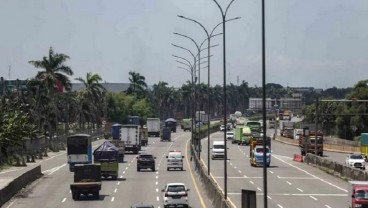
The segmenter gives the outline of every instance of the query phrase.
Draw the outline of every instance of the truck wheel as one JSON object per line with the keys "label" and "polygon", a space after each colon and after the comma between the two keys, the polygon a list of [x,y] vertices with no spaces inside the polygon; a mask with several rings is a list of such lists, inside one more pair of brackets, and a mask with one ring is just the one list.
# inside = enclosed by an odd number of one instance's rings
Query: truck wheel
{"label": "truck wheel", "polygon": [[78,195],[80,194],[72,193],[72,199],[74,200],[78,200]]}
{"label": "truck wheel", "polygon": [[99,199],[99,192],[97,191],[93,193],[93,197],[96,199]]}
{"label": "truck wheel", "polygon": [[169,168],[167,168],[167,171],[169,171]]}
{"label": "truck wheel", "polygon": [[139,172],[140,170],[141,169],[137,167],[137,171]]}
{"label": "truck wheel", "polygon": [[155,172],[155,167],[152,167],[152,171]]}

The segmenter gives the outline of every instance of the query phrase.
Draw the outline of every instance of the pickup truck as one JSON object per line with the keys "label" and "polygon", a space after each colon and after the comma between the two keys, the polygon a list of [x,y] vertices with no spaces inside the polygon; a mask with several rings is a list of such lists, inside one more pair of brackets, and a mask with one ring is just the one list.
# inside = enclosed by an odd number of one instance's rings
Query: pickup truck
{"label": "pickup truck", "polygon": [[99,192],[101,189],[101,169],[100,165],[96,165],[92,164],[84,165],[78,164],[74,166],[74,183],[70,184],[70,187],[72,195],[73,200],[77,200],[79,199],[81,195],[84,195],[86,198],[90,193],[95,199],[99,199]]}

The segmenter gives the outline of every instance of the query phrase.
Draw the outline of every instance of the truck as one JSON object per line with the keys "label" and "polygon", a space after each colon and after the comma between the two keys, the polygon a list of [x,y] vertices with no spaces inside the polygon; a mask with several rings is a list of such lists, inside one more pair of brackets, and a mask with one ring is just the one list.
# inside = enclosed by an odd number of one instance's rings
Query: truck
{"label": "truck", "polygon": [[105,142],[95,149],[93,153],[94,157],[94,164],[99,164],[101,168],[101,176],[105,178],[111,177],[114,180],[116,180],[118,176],[119,166],[118,161],[119,163],[119,150],[115,145],[108,141],[105,141]]}
{"label": "truck", "polygon": [[281,136],[293,139],[294,129],[295,122],[287,121],[284,121],[280,122],[280,134]]}
{"label": "truck", "polygon": [[77,164],[74,168],[74,182],[70,184],[70,187],[73,200],[79,200],[81,195],[84,195],[86,198],[90,193],[95,199],[99,199],[99,192],[101,189],[101,167],[100,165],[92,164]]}
{"label": "truck", "polygon": [[72,173],[74,170],[74,166],[77,164],[91,164],[92,162],[92,140],[90,135],[86,134],[76,134],[67,137],[67,160],[69,165],[69,169]]}
{"label": "truck", "polygon": [[[305,156],[307,154],[305,153],[310,153],[315,154],[322,157],[323,155],[323,140],[324,136],[322,132],[318,131],[317,133],[314,131],[310,131],[308,135],[305,135],[305,134],[299,137],[299,145],[301,153],[301,155]],[[316,149],[317,146],[317,151]]]}
{"label": "truck", "polygon": [[234,138],[232,142],[233,143],[237,143],[239,145],[248,145],[251,139],[251,131],[250,127],[242,125],[237,125],[235,128],[235,133]]}
{"label": "truck", "polygon": [[128,116],[128,124],[136,125],[140,125],[140,117],[138,116]]}
{"label": "truck", "polygon": [[108,141],[114,145],[114,146],[118,148],[118,161],[119,163],[123,163],[124,162],[125,150],[125,145],[124,141],[121,141],[119,137],[119,139],[113,139]]}
{"label": "truck", "polygon": [[161,137],[161,141],[171,141],[171,128],[169,127],[163,127],[162,130]]}
{"label": "truck", "polygon": [[113,139],[120,139],[120,130],[122,126],[122,124],[113,124],[111,127],[112,140]]}
{"label": "truck", "polygon": [[196,123],[201,123],[205,124],[208,123],[209,115],[204,112],[206,111],[197,111],[196,114]]}
{"label": "truck", "polygon": [[138,154],[138,153],[141,149],[141,143],[139,129],[139,125],[132,125],[128,124],[126,125],[122,125],[122,127],[120,130],[120,140],[123,141],[124,141],[125,147],[125,152],[131,152],[134,154]]}
{"label": "truck", "polygon": [[182,120],[182,124],[181,126],[184,131],[191,131],[192,129],[192,119],[184,119]]}
{"label": "truck", "polygon": [[152,135],[156,137],[159,137],[160,135],[160,119],[158,118],[147,118],[147,126],[146,124],[148,131],[148,137],[152,136]]}
{"label": "truck", "polygon": [[349,181],[348,184],[348,206],[349,208],[364,207],[368,207],[368,181]]}
{"label": "truck", "polygon": [[361,153],[365,158],[366,162],[367,161],[368,155],[368,133],[361,133],[360,141]]}
{"label": "truck", "polygon": [[290,111],[286,110],[282,113],[282,120],[290,121],[292,116],[292,113]]}
{"label": "truck", "polygon": [[173,118],[169,118],[165,120],[165,127],[169,127],[171,130],[171,131],[175,133],[176,131],[177,121]]}
{"label": "truck", "polygon": [[105,139],[110,139],[108,138],[112,137],[112,123],[109,122],[105,122],[103,125],[104,132],[103,133]]}
{"label": "truck", "polygon": [[249,127],[250,127],[252,133],[259,133],[259,135],[262,131],[262,126],[260,122],[258,121],[247,121],[245,125]]}
{"label": "truck", "polygon": [[235,126],[240,125],[245,125],[245,124],[247,121],[248,120],[244,117],[238,117],[235,122]]}
{"label": "truck", "polygon": [[144,127],[142,128],[140,128],[140,134],[141,142],[141,146],[146,146],[148,143],[148,129]]}
{"label": "truck", "polygon": [[[270,137],[266,137],[266,149],[264,149],[263,144],[263,138],[261,137],[252,137],[251,141],[250,142],[250,164],[255,167],[258,166],[263,166],[264,164],[268,167],[270,166],[271,158],[271,139]],[[266,161],[264,161],[264,152],[266,152]]]}

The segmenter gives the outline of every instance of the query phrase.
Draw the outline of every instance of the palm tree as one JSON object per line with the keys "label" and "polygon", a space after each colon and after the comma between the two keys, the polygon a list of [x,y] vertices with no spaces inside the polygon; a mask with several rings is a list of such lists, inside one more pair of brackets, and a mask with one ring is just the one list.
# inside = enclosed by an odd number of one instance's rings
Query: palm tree
{"label": "palm tree", "polygon": [[44,56],[42,60],[29,61],[30,64],[39,69],[45,69],[38,72],[35,78],[40,82],[42,88],[46,90],[46,97],[49,99],[42,100],[48,103],[41,103],[45,111],[43,116],[45,121],[44,123],[45,133],[48,129],[52,136],[57,123],[56,119],[58,114],[54,96],[56,91],[58,82],[59,82],[65,87],[66,91],[70,91],[71,87],[71,83],[68,77],[74,74],[70,67],[65,65],[66,60],[69,59],[69,55],[54,53],[52,47],[50,47],[48,57]]}
{"label": "palm tree", "polygon": [[130,77],[129,76],[130,85],[126,92],[129,94],[134,94],[138,97],[141,97],[146,95],[146,93],[147,85],[145,81],[145,77],[141,75],[137,72],[130,71],[129,73]]}
{"label": "palm tree", "polygon": [[85,88],[80,91],[81,95],[80,112],[80,118],[82,122],[80,123],[84,123],[86,117],[87,119],[88,117],[88,123],[92,121],[93,125],[96,123],[102,123],[98,121],[100,121],[103,114],[103,102],[106,89],[99,83],[103,79],[97,74],[93,74],[91,72],[87,73],[86,79],[80,78],[82,77],[76,78],[76,79],[84,84]]}

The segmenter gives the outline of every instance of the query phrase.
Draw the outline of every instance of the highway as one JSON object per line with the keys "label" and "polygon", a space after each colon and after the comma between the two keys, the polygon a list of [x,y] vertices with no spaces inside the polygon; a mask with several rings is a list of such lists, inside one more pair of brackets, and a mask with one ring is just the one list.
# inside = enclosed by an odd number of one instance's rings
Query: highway
{"label": "highway", "polygon": [[[193,168],[188,168],[192,165],[186,153],[190,150],[186,147],[190,137],[190,133],[177,132],[172,134],[172,142],[160,142],[158,138],[149,137],[149,146],[142,148],[156,156],[156,172],[146,171],[137,172],[136,167],[136,155],[125,155],[125,163],[120,163],[119,168],[119,173],[120,177],[117,181],[111,180],[103,180],[102,187],[99,200],[83,199],[79,201],[73,201],[70,191],[70,184],[73,180],[73,173],[69,172],[66,162],[66,156],[65,151],[52,158],[47,158],[41,165],[44,177],[33,184],[33,188],[22,198],[16,198],[5,207],[8,208],[25,208],[56,207],[60,208],[83,207],[93,208],[110,207],[129,207],[133,204],[141,204],[139,203],[151,204],[155,207],[163,207],[163,194],[161,191],[168,182],[184,182],[189,190],[189,199],[191,207],[211,207],[198,179],[195,175]],[[184,171],[166,171],[166,156],[169,150],[180,150],[185,153],[184,164]],[[93,144],[95,148],[105,140],[99,140]]]}
{"label": "highway", "polygon": [[[306,208],[314,207],[337,208],[347,207],[347,182],[330,175],[320,170],[298,162],[292,161],[292,155],[298,152],[298,148],[290,145],[286,145],[272,140],[272,151],[271,166],[267,171],[268,208],[287,208],[291,207]],[[228,141],[227,144],[228,148],[227,174],[228,178],[227,181],[228,197],[234,206],[241,207],[241,189],[254,190],[257,192],[257,207],[263,207],[263,167],[251,167],[249,161],[249,146],[239,146]],[[210,160],[211,174],[223,190],[224,188],[224,160]],[[202,140],[202,161],[207,165],[207,139]],[[223,132],[218,132],[211,135],[211,142],[217,140],[223,140]],[[326,153],[327,157],[332,157],[336,155],[340,157],[344,154],[332,153]]]}

